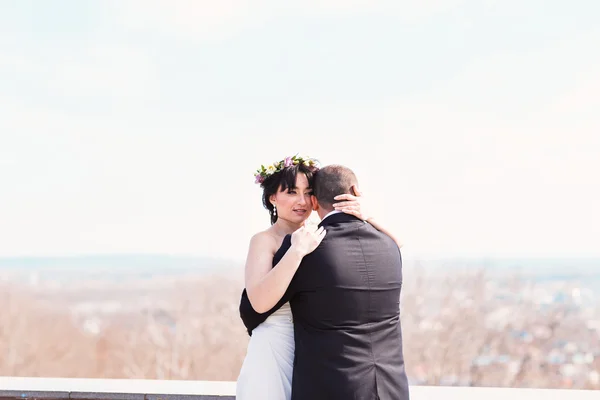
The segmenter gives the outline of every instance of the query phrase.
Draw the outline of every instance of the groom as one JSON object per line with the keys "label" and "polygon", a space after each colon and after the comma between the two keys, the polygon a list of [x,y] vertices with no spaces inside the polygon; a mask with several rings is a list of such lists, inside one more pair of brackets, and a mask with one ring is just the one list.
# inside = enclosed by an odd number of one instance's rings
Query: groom
{"label": "groom", "polygon": [[[318,213],[327,232],[319,247],[305,257],[282,300],[269,312],[262,314],[253,311],[247,299],[243,298],[240,308],[244,324],[251,331],[282,305],[289,300],[294,318],[295,344],[295,356],[292,386],[292,400],[409,400],[409,392],[403,357],[399,309],[400,294],[402,282],[402,266],[400,250],[392,239],[356,217],[333,210],[334,196],[344,193],[352,193],[352,185],[358,186],[356,177],[349,168],[337,164],[321,168],[315,176],[314,186],[313,207]],[[277,264],[292,244],[289,234],[275,255],[273,266]]]}

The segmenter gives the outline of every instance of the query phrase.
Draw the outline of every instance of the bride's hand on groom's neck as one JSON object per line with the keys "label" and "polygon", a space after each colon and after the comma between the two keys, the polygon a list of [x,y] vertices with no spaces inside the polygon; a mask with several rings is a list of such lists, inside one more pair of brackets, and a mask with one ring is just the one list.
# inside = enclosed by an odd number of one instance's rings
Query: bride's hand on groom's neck
{"label": "bride's hand on groom's neck", "polygon": [[357,185],[352,185],[351,190],[352,194],[341,194],[334,197],[334,199],[339,202],[333,204],[334,209],[348,214],[353,215],[362,220],[367,221],[370,217],[364,206],[363,194],[359,189]]}

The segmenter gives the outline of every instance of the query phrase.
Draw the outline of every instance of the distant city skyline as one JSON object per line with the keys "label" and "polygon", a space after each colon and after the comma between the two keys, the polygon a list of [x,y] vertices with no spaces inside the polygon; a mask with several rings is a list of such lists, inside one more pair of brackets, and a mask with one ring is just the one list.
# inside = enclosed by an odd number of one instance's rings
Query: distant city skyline
{"label": "distant city skyline", "polygon": [[250,7],[234,2],[67,1],[57,4],[14,2],[0,4],[0,73],[4,78],[0,83],[0,257],[132,253],[154,253],[244,259],[251,234],[269,226],[252,173],[259,166],[296,153],[310,154],[324,163],[343,163],[355,169],[373,214],[403,239],[407,257],[600,257],[600,113],[600,31],[597,21],[600,3],[589,1],[570,3],[540,0],[413,2],[331,0],[285,4],[262,0]]}

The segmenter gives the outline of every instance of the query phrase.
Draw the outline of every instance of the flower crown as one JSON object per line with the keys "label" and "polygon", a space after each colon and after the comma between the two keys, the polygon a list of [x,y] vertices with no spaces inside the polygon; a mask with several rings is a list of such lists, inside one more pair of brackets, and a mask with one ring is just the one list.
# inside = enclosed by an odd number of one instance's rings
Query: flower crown
{"label": "flower crown", "polygon": [[285,159],[267,166],[262,165],[254,174],[255,178],[255,183],[262,184],[267,178],[276,173],[281,171],[289,166],[301,164],[306,166],[313,167],[319,166],[318,165],[317,161],[313,158],[294,155],[295,156],[286,157]]}

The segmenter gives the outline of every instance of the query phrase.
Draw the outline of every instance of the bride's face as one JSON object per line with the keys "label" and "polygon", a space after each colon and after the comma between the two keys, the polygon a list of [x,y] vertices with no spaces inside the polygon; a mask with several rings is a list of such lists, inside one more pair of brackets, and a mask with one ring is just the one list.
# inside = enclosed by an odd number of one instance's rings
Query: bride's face
{"label": "bride's face", "polygon": [[302,223],[309,217],[312,211],[311,194],[312,196],[312,188],[309,188],[309,181],[303,173],[298,173],[296,180],[296,187],[287,189],[282,191],[281,190],[271,197],[272,203],[276,206],[278,218],[295,223]]}

